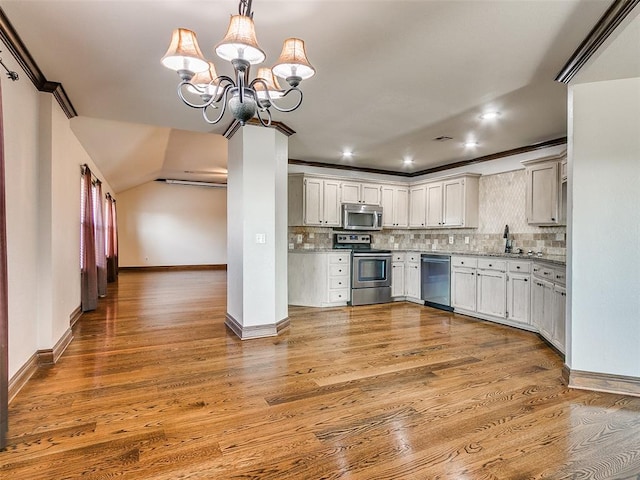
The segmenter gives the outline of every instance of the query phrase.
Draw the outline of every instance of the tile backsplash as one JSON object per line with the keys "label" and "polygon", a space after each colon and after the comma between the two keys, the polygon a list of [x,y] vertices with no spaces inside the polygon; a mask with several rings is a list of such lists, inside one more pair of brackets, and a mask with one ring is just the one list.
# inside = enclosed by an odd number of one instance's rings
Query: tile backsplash
{"label": "tile backsplash", "polygon": [[[526,199],[526,188],[525,169],[492,175],[482,176],[479,181],[479,227],[466,229],[411,230],[401,229],[372,232],[374,248],[409,250],[441,250],[467,252],[504,252],[505,241],[503,237],[504,228],[508,223],[514,250],[521,248],[526,252],[530,250],[553,255],[566,255],[566,226],[538,227],[527,224],[525,211]],[[289,227],[289,246],[298,249],[332,248],[334,229],[320,227]],[[452,236],[453,244],[448,243]]]}

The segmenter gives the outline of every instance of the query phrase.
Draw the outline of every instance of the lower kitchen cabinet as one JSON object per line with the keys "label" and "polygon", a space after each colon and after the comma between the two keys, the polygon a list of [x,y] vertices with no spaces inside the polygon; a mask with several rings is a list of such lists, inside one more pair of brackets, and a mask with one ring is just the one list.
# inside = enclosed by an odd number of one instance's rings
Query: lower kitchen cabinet
{"label": "lower kitchen cabinet", "polygon": [[566,332],[566,288],[555,284],[553,292],[553,311],[552,315],[553,323],[553,335],[552,340],[555,346],[565,352]]}
{"label": "lower kitchen cabinet", "polygon": [[566,290],[564,285],[565,269],[553,268],[534,263],[533,270],[531,304],[531,322],[537,328],[541,335],[559,350],[564,353],[566,340],[565,336],[566,324],[565,314],[566,310]]}
{"label": "lower kitchen cabinet", "polygon": [[477,290],[476,275],[477,259],[466,257],[457,257],[453,256],[451,260],[452,269],[451,274],[451,302],[454,309],[459,309],[471,312],[476,312],[476,302]]}
{"label": "lower kitchen cabinet", "polygon": [[476,279],[477,285],[476,308],[476,312],[482,314],[502,318],[506,318],[507,286],[506,262],[501,260],[495,260],[479,259]]}
{"label": "lower kitchen cabinet", "polygon": [[393,254],[392,261],[392,297],[396,300],[405,300],[420,303],[424,303],[421,299],[421,288],[420,253],[414,252],[400,252]]}
{"label": "lower kitchen cabinet", "polygon": [[351,257],[350,252],[288,252],[288,304],[294,305],[318,307],[345,306],[350,299],[350,289]]}
{"label": "lower kitchen cabinet", "polygon": [[530,323],[531,287],[530,275],[521,273],[509,273],[507,284],[507,318],[516,322],[527,324]]}

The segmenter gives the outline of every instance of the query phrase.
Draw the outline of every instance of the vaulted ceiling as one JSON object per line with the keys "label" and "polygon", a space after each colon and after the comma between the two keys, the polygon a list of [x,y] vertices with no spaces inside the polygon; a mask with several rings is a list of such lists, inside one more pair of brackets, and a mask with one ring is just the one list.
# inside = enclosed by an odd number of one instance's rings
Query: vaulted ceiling
{"label": "vaulted ceiling", "polygon": [[[274,63],[284,39],[293,35],[304,39],[317,75],[301,84],[305,101],[298,111],[273,116],[297,132],[289,140],[290,159],[404,172],[413,172],[560,138],[566,135],[566,86],[553,79],[609,6],[610,0],[399,1],[253,0],[258,42],[267,54],[267,66]],[[62,83],[79,116],[71,120],[74,132],[118,192],[158,177],[216,180],[226,172],[226,141],[221,135],[231,122],[230,116],[214,127],[203,122],[199,111],[184,106],[176,96],[177,75],[160,64],[173,28],[184,27],[196,31],[203,54],[215,62],[219,74],[232,74],[231,66],[214,56],[212,47],[223,37],[230,15],[237,11],[237,0],[190,1],[44,0],[0,0],[0,5],[48,80]],[[501,116],[490,121],[479,118],[487,110],[498,110]],[[354,152],[350,160],[341,155],[345,149]],[[467,141],[478,142],[474,148],[462,146]],[[446,141],[433,140],[440,136],[452,137]],[[403,164],[406,157],[414,161],[409,165]]]}

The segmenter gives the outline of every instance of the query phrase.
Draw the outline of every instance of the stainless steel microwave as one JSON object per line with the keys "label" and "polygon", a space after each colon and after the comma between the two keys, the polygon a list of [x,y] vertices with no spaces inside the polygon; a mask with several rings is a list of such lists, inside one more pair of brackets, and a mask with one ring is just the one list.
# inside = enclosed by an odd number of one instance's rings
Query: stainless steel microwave
{"label": "stainless steel microwave", "polygon": [[375,205],[353,204],[342,204],[342,228],[346,230],[382,230],[382,223],[383,207]]}

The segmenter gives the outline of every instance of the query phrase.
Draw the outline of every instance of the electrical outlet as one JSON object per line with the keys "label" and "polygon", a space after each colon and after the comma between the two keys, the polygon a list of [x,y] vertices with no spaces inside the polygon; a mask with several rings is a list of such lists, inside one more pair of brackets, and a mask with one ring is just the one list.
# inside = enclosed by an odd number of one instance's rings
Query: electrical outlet
{"label": "electrical outlet", "polygon": [[437,246],[436,242],[435,244],[434,242],[431,246],[431,250],[436,250]]}
{"label": "electrical outlet", "polygon": [[390,236],[389,238],[389,242],[392,243],[394,243],[394,236]]}
{"label": "electrical outlet", "polygon": [[448,237],[448,242],[449,244],[453,244],[454,242],[454,235],[453,237],[452,235]]}
{"label": "electrical outlet", "polygon": [[259,244],[265,244],[266,242],[266,234],[262,233],[258,233],[257,235],[256,233],[256,243]]}
{"label": "electrical outlet", "polygon": [[301,244],[303,241],[303,235],[301,234],[297,234],[296,237],[296,243]]}
{"label": "electrical outlet", "polygon": [[464,243],[468,245],[470,242],[470,238],[467,236],[465,236],[464,239]]}

